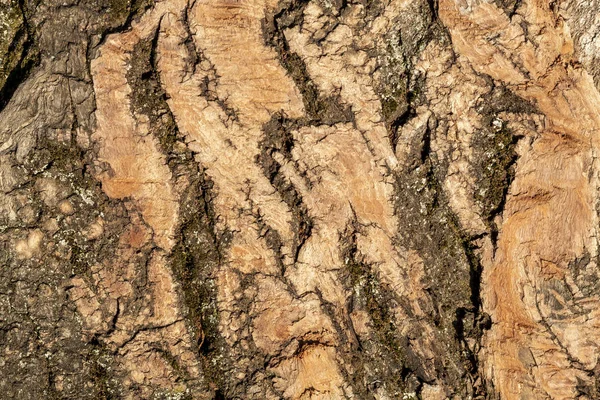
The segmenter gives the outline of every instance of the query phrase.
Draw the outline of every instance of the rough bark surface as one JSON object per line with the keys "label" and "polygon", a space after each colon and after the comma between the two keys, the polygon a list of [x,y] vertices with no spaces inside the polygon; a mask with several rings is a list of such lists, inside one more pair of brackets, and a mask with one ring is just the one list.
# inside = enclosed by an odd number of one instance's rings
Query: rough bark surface
{"label": "rough bark surface", "polygon": [[13,399],[600,399],[600,231],[598,190],[600,186],[600,1],[567,0],[0,0],[0,393]]}

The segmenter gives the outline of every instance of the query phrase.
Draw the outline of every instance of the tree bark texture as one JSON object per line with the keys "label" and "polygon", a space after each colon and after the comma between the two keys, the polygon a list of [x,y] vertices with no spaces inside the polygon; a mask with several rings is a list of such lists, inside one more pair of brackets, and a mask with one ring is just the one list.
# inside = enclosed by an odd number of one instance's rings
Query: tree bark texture
{"label": "tree bark texture", "polygon": [[600,158],[600,0],[0,0],[0,396],[9,399],[582,399],[600,399],[600,353]]}

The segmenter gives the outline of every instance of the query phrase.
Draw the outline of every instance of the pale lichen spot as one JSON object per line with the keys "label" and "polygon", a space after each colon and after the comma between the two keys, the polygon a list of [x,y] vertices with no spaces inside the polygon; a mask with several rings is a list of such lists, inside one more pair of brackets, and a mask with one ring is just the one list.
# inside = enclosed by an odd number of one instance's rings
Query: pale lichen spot
{"label": "pale lichen spot", "polygon": [[42,231],[37,229],[30,232],[26,238],[17,241],[15,245],[15,250],[17,254],[19,259],[29,259],[39,254],[42,242],[44,235]]}

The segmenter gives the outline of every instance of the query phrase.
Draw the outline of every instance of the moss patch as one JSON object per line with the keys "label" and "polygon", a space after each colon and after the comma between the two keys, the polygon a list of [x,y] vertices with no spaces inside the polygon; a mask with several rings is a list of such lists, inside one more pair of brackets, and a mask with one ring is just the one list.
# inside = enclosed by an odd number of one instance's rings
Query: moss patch
{"label": "moss patch", "polygon": [[431,41],[435,40],[444,43],[449,43],[449,37],[444,27],[437,21],[434,9],[430,3],[425,1],[414,1],[394,20],[394,27],[378,45],[377,52],[377,58],[380,80],[376,88],[382,105],[382,112],[389,134],[392,147],[396,148],[398,127],[414,116],[414,108],[423,100],[421,90],[422,79],[413,72],[413,66],[421,53]]}
{"label": "moss patch", "polygon": [[155,0],[101,0],[94,5],[101,8],[108,21],[110,21],[111,25],[118,26],[122,26],[128,23],[134,18],[138,17],[147,9],[154,4]]}
{"label": "moss patch", "polygon": [[86,363],[90,371],[90,375],[94,382],[95,393],[93,398],[99,400],[109,400],[121,398],[122,393],[118,383],[114,378],[114,356],[108,349],[96,340],[92,340],[91,348],[84,362]]}
{"label": "moss patch", "polygon": [[178,130],[173,116],[166,101],[166,93],[160,84],[158,75],[155,66],[155,51],[158,32],[156,31],[153,37],[143,39],[135,46],[131,55],[130,68],[127,72],[126,78],[132,89],[131,99],[131,109],[134,114],[144,114],[149,118],[150,128],[150,133],[157,138],[164,154],[172,158],[176,155],[181,156],[169,160],[178,163],[191,161],[189,152],[183,151],[186,146],[178,146]]}
{"label": "moss patch", "polygon": [[3,87],[12,69],[16,67],[20,60],[23,51],[24,33],[23,16],[17,1],[14,0],[7,3],[0,3],[0,89]]}
{"label": "moss patch", "polygon": [[21,82],[26,78],[30,71],[39,61],[38,57],[39,55],[33,39],[34,34],[27,21],[27,8],[29,1],[22,2],[15,0],[10,0],[4,3],[0,3],[0,111],[6,105]]}
{"label": "moss patch", "polygon": [[505,11],[506,15],[507,15],[512,18],[516,13],[517,9],[521,6],[522,0],[494,0],[494,3],[501,9]]}
{"label": "moss patch", "polygon": [[514,165],[517,159],[515,148],[518,138],[508,128],[506,122],[499,118],[499,113],[531,114],[536,112],[535,106],[519,97],[503,87],[497,87],[480,99],[480,113],[483,118],[483,129],[474,135],[471,145],[474,151],[472,167],[476,178],[476,187],[474,198],[478,205],[482,216],[492,234],[494,243],[497,229],[493,220],[503,209],[509,187],[514,177]]}
{"label": "moss patch", "polygon": [[446,196],[441,185],[444,179],[446,167],[429,148],[429,144],[431,132],[429,127],[424,136],[415,139],[407,168],[398,175],[396,181],[396,210],[401,226],[398,236],[399,243],[403,248],[416,250],[424,261],[425,271],[424,283],[433,302],[433,309],[424,309],[431,324],[438,328],[435,340],[437,350],[436,375],[443,378],[450,385],[455,387],[456,393],[466,394],[464,384],[466,375],[475,369],[475,360],[466,344],[466,338],[473,332],[469,329],[479,318],[479,279],[481,268],[471,243],[471,238],[465,235],[457,217],[449,206]]}
{"label": "moss patch", "polygon": [[357,393],[366,398],[375,398],[374,394],[381,388],[388,394],[399,395],[410,388],[412,382],[407,381],[408,371],[407,342],[398,332],[394,315],[389,305],[396,300],[393,291],[383,285],[370,266],[359,259],[356,246],[356,226],[341,239],[344,244],[343,257],[346,262],[346,283],[353,290],[352,302],[349,308],[365,311],[370,317],[374,334],[371,340],[361,342],[359,348],[354,350],[350,355],[353,364],[357,370],[350,378]]}
{"label": "moss patch", "polygon": [[277,153],[282,155],[289,161],[294,161],[291,154],[294,144],[291,132],[300,127],[302,122],[289,120],[280,114],[275,114],[271,119],[263,128],[265,135],[264,139],[260,144],[261,153],[258,158],[258,162],[261,166],[265,175],[276,189],[293,214],[292,227],[295,235],[293,246],[293,251],[296,259],[301,248],[311,234],[313,223],[309,215],[308,210],[301,196],[292,183],[288,180],[280,173],[281,165],[275,159],[273,155]]}
{"label": "moss patch", "polygon": [[181,226],[179,232],[179,240],[172,252],[171,265],[174,273],[181,285],[190,329],[199,349],[205,378],[209,388],[225,391],[227,383],[226,345],[218,330],[219,316],[216,298],[216,283],[213,275],[221,261],[221,255],[230,239],[230,234],[217,235],[214,229],[215,223],[212,207],[211,182],[200,179],[193,182],[183,195],[181,203]]}

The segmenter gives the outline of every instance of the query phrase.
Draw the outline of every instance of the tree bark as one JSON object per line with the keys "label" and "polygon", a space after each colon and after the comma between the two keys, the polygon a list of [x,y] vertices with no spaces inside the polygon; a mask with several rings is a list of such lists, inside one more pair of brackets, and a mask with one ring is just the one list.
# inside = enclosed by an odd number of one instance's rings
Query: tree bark
{"label": "tree bark", "polygon": [[600,352],[599,215],[600,54],[599,1],[499,0],[0,0],[0,392],[13,399],[599,399]]}

